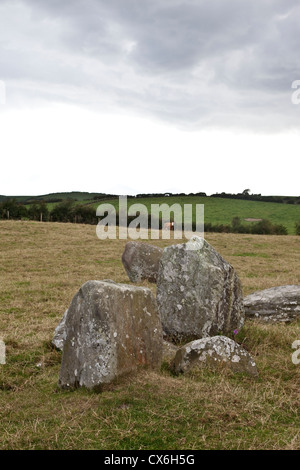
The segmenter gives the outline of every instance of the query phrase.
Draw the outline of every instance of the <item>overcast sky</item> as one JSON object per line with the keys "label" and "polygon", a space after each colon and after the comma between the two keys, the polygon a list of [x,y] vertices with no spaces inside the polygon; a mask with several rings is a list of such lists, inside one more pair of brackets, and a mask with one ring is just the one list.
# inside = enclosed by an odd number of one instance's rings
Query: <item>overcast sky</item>
{"label": "overcast sky", "polygon": [[279,195],[299,195],[300,111],[300,71],[299,47],[300,27],[300,0],[0,0],[0,195],[35,195],[65,191],[82,191],[127,194],[158,192],[240,192],[247,188],[252,193]]}

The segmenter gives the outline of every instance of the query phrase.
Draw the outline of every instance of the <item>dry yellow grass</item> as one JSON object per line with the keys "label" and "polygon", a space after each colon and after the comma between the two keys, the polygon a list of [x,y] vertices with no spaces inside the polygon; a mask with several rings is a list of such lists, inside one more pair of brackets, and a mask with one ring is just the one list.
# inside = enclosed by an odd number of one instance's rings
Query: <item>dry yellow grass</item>
{"label": "dry yellow grass", "polygon": [[[300,367],[291,363],[292,341],[300,338],[300,325],[262,325],[248,321],[237,339],[254,355],[261,377],[256,381],[228,373],[198,372],[185,377],[173,377],[166,368],[159,372],[144,371],[133,377],[124,378],[100,394],[80,390],[70,393],[56,390],[61,356],[48,345],[56,327],[73,296],[83,283],[91,279],[112,279],[118,282],[130,283],[121,262],[121,257],[126,241],[114,240],[101,241],[96,237],[95,226],[51,223],[0,221],[0,335],[7,345],[7,364],[0,367],[0,447],[6,449],[233,449],[300,449],[299,427],[300,423],[299,412]],[[256,290],[284,284],[300,284],[300,236],[268,236],[232,234],[208,234],[206,238],[235,268],[242,282],[245,295]],[[175,242],[172,240],[157,240],[150,242],[162,247]],[[156,291],[154,286],[145,282],[142,284]]]}

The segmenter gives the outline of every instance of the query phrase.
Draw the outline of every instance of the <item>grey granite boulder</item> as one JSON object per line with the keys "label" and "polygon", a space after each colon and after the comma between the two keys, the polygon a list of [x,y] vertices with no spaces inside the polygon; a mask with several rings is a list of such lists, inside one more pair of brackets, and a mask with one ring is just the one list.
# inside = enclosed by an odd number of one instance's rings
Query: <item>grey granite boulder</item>
{"label": "grey granite boulder", "polygon": [[147,280],[150,282],[155,283],[156,281],[160,258],[162,254],[163,250],[160,248],[151,244],[133,241],[130,241],[126,243],[124,251],[122,255],[122,262],[129,278],[133,282],[139,282],[143,280]]}
{"label": "grey granite boulder", "polygon": [[244,298],[245,316],[250,319],[257,319],[260,321],[268,323],[281,322],[290,322],[300,317],[300,285],[285,285],[254,292]]}
{"label": "grey granite boulder", "polygon": [[80,289],[74,297],[69,307],[64,320],[64,331],[63,351],[59,381],[59,387],[64,388],[84,386],[91,389],[96,388],[102,384],[111,382],[117,377],[129,372],[135,371],[139,366],[159,367],[162,357],[162,329],[155,299],[150,289],[103,281],[88,281]]}
{"label": "grey granite boulder", "polygon": [[171,339],[187,341],[208,336],[212,336],[221,333],[225,334],[241,328],[244,322],[244,310],[241,283],[233,267],[204,239],[199,237],[193,237],[188,243],[173,245],[164,249],[160,262],[157,280],[157,301],[165,335]]}
{"label": "grey granite boulder", "polygon": [[215,337],[204,338],[190,342],[179,349],[171,366],[175,373],[185,373],[193,369],[203,367],[210,367],[214,368],[223,367],[229,367],[234,373],[245,373],[254,377],[258,376],[257,366],[250,354],[237,343],[226,336],[213,336]]}
{"label": "grey granite boulder", "polygon": [[[58,350],[62,351],[63,349],[66,337],[66,326],[65,328],[67,313],[68,315],[68,308],[64,313],[64,314],[60,322],[57,326],[54,332],[54,335],[52,341],[51,341],[53,346]],[[101,281],[103,282],[107,282],[111,283],[116,284],[115,281],[109,279],[105,279]]]}

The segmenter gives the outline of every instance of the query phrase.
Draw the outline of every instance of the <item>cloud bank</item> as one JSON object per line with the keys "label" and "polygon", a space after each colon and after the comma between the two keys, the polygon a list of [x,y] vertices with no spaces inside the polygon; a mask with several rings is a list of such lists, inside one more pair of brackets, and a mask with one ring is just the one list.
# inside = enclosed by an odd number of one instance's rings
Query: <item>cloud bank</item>
{"label": "cloud bank", "polygon": [[75,0],[71,2],[54,0],[8,0],[0,3],[0,79],[6,81],[7,103],[17,107],[39,105],[43,103],[70,103],[105,112],[133,113],[154,118],[189,129],[220,128],[238,128],[271,133],[299,127],[300,107],[292,103],[292,82],[300,78],[297,38],[300,20],[300,5],[298,0],[254,0],[248,3],[237,0],[97,0]]}

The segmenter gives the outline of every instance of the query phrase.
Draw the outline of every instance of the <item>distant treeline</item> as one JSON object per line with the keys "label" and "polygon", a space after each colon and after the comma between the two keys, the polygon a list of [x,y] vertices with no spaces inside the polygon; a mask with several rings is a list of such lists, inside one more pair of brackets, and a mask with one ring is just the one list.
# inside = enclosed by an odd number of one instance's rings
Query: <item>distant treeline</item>
{"label": "distant treeline", "polygon": [[[27,208],[24,204],[16,202],[13,198],[0,203],[0,219],[32,220],[45,222],[49,221],[56,222],[63,222],[89,224],[95,225],[99,222],[100,218],[96,216],[96,211],[93,207],[82,204],[77,204],[71,200],[66,200],[59,203],[51,210],[48,209],[47,204],[43,201],[39,203],[34,203]],[[213,224],[208,222],[204,224],[204,232],[231,233],[240,233],[278,235],[288,235],[287,228],[281,224],[274,224],[270,221],[265,219],[255,222],[244,224],[239,217],[233,217],[231,224]],[[295,223],[295,233],[300,236],[300,220]],[[127,225],[134,221],[137,216],[127,216]],[[160,217],[158,221],[158,227],[161,229],[163,225],[163,221]],[[151,227],[151,214],[149,214],[147,223],[149,228]],[[119,215],[116,211],[116,225],[119,226]],[[177,225],[175,228],[183,230],[185,227]],[[195,222],[192,226],[192,230],[196,231]]]}
{"label": "distant treeline", "polygon": [[191,193],[174,193],[169,192],[165,193],[144,193],[138,194],[135,196],[127,196],[133,198],[135,197],[138,198],[146,198],[165,197],[182,197],[191,196],[208,197],[206,193],[205,192]]}
{"label": "distant treeline", "polygon": [[183,197],[190,196],[206,197],[219,198],[234,199],[247,200],[268,202],[290,204],[300,204],[300,196],[263,196],[260,194],[250,194],[247,189],[241,193],[233,194],[235,193],[226,193],[224,192],[220,193],[216,193],[209,196],[204,192],[192,193],[160,193],[142,194],[138,194],[135,196],[128,196],[130,197],[143,198],[166,197]]}
{"label": "distant treeline", "polygon": [[67,200],[85,202],[93,200],[110,199],[114,198],[118,198],[118,195],[113,194],[97,193],[92,193],[78,192],[72,191],[74,192],[58,193],[53,193],[44,195],[36,196],[8,196],[0,195],[0,203],[13,199],[17,202],[26,205],[43,202],[48,203],[53,203],[62,202]]}
{"label": "distant treeline", "polygon": [[[230,225],[219,224],[213,225],[209,223],[204,224],[205,226],[205,232],[230,233],[242,233],[253,234],[276,235],[288,235],[288,230],[284,225],[280,224],[274,224],[267,219],[263,219],[259,221],[248,224],[247,225],[242,223],[240,217],[234,217]],[[299,229],[300,227],[300,220],[299,222]],[[300,230],[298,234],[300,235]]]}
{"label": "distant treeline", "polygon": [[244,192],[235,194],[227,193],[223,193],[225,192],[213,194],[209,197],[222,198],[233,199],[237,199],[257,201],[290,204],[300,204],[300,196],[263,196],[260,194],[250,194],[245,191]]}
{"label": "distant treeline", "polygon": [[4,202],[0,203],[0,218],[5,219],[26,219],[47,222],[47,221],[60,222],[65,222],[93,224],[97,224],[98,221],[96,216],[96,212],[94,208],[81,204],[77,204],[72,200],[67,200],[60,202],[50,211],[45,201],[38,203],[34,203],[27,207],[23,204],[19,203],[12,199]]}
{"label": "distant treeline", "polygon": [[[289,204],[300,204],[300,196],[263,196],[260,194],[250,194],[250,189],[246,189],[242,192],[237,194],[224,192],[212,194],[209,197],[205,192],[187,193],[174,193],[170,192],[160,193],[142,193],[135,195],[127,195],[128,199],[133,198],[154,198],[177,197],[203,197],[235,199],[258,201],[278,203]],[[46,203],[55,203],[67,201],[78,201],[88,203],[91,201],[105,200],[110,199],[116,199],[120,196],[115,194],[95,193],[89,193],[77,192],[64,193],[54,193],[41,196],[17,196],[14,198],[7,196],[0,195],[0,203],[13,199],[19,203],[26,205],[45,202]]]}

